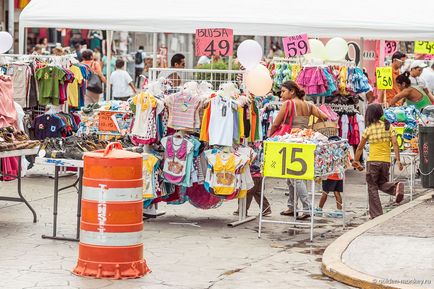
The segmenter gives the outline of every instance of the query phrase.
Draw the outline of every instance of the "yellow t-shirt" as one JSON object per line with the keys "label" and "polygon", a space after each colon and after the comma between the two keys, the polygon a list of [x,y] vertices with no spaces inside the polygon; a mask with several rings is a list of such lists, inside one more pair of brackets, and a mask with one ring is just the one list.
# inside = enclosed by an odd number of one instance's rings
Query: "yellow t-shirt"
{"label": "yellow t-shirt", "polygon": [[79,67],[72,65],[69,69],[74,75],[74,81],[68,85],[68,89],[67,93],[68,97],[68,102],[71,107],[78,107],[79,97],[79,84],[81,84],[83,80],[83,76]]}
{"label": "yellow t-shirt", "polygon": [[364,138],[369,142],[370,147],[368,161],[385,162],[390,163],[391,156],[391,147],[390,149],[391,137],[396,134],[392,127],[387,131],[386,131],[384,122],[381,121],[370,125],[364,132],[362,136]]}

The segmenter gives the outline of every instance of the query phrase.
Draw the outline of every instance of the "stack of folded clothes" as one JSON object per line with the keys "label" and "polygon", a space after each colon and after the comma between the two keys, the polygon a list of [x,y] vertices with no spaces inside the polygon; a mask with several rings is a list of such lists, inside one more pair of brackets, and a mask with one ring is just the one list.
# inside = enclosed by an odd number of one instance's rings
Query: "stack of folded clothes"
{"label": "stack of folded clothes", "polygon": [[22,131],[18,131],[13,127],[6,127],[4,128],[0,128],[0,152],[7,151],[26,149],[31,149],[36,147],[40,145],[40,142],[36,140],[30,140],[28,136]]}

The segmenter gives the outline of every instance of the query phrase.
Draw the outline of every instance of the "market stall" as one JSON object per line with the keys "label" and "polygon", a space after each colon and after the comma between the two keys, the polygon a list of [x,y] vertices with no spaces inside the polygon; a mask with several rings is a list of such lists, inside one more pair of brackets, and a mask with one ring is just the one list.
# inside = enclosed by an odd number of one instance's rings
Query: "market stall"
{"label": "market stall", "polygon": [[[264,142],[264,149],[263,180],[261,194],[261,211],[263,207],[265,181],[271,178],[281,178],[290,180],[294,189],[294,218],[296,219],[298,212],[310,214],[310,222],[267,220],[259,216],[259,226],[258,237],[261,237],[262,223],[276,223],[310,227],[310,239],[312,242],[315,223],[315,186],[318,179],[325,179],[329,176],[335,174],[339,174],[343,180],[349,161],[349,146],[347,140],[332,141],[327,137],[318,132],[314,132],[311,130],[299,130],[281,137],[273,137]],[[309,180],[311,183],[311,207],[309,211],[301,210],[297,210],[297,187],[296,182],[303,182]],[[343,224],[345,227],[345,198],[342,199],[343,215]]]}

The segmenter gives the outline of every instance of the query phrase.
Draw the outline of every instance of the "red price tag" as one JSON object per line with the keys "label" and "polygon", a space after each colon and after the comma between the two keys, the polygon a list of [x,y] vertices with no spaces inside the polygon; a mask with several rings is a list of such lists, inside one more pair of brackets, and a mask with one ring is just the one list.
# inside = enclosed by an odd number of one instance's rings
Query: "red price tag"
{"label": "red price tag", "polygon": [[208,57],[217,55],[220,56],[233,56],[233,30],[224,28],[212,28],[210,29],[196,29],[196,36],[195,41],[196,45],[195,54],[197,56],[208,56]]}
{"label": "red price tag", "polygon": [[397,41],[385,41],[385,56],[391,55],[398,51],[398,46],[399,42]]}
{"label": "red price tag", "polygon": [[310,48],[308,40],[307,34],[302,34],[298,35],[288,37],[282,38],[284,50],[286,58],[292,58],[290,57],[300,56],[305,54],[310,53]]}

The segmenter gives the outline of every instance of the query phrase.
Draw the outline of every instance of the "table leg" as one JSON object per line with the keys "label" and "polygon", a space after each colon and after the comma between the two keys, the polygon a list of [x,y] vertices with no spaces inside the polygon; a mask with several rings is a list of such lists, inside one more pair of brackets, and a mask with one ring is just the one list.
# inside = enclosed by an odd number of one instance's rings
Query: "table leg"
{"label": "table leg", "polygon": [[33,215],[33,223],[36,223],[37,221],[37,216],[35,211],[22,194],[22,180],[21,176],[22,164],[22,158],[20,155],[18,158],[18,170],[17,179],[18,183],[17,187],[18,191],[18,194],[21,199],[31,211]]}
{"label": "table leg", "polygon": [[312,192],[311,209],[311,215],[310,232],[310,240],[312,243],[313,239],[314,221],[315,215],[314,211],[315,203],[315,180],[312,180],[312,184],[311,188]]}
{"label": "table leg", "polygon": [[77,211],[77,226],[76,237],[79,241],[80,237],[80,228],[81,210],[81,206],[82,192],[83,180],[82,182],[83,176],[83,168],[79,168],[78,179],[78,192]]}
{"label": "table leg", "polygon": [[[55,166],[54,185],[54,196],[53,217],[53,234],[52,236],[42,235],[42,238],[45,239],[59,240],[66,241],[79,241],[79,238],[75,238],[57,237],[57,222],[58,208],[59,186],[59,174],[60,168],[59,166]],[[81,199],[81,191],[79,189],[78,193],[80,201]],[[80,213],[76,214],[81,216],[81,205],[80,208]],[[81,178],[79,172],[79,179],[80,177],[79,183],[81,183]],[[78,188],[81,188],[81,184],[80,187]]]}

